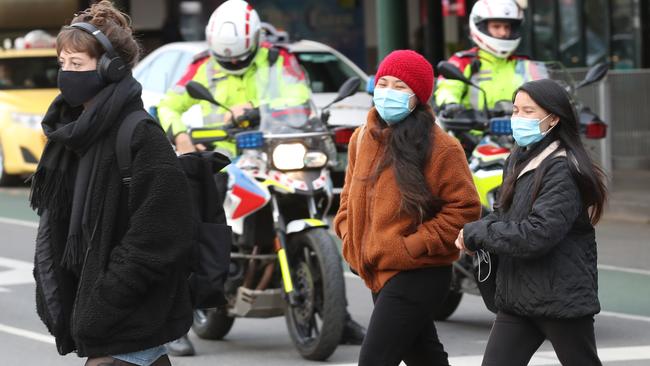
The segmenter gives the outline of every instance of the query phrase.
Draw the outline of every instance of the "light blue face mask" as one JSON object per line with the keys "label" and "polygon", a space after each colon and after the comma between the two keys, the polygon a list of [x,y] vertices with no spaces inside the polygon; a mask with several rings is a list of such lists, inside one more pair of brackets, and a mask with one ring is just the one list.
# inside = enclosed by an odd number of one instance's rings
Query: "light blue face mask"
{"label": "light blue face mask", "polygon": [[374,93],[373,100],[376,108],[381,117],[390,125],[397,123],[403,120],[411,113],[413,109],[409,108],[409,104],[410,98],[416,94],[410,94],[389,88],[375,88]]}
{"label": "light blue face mask", "polygon": [[549,133],[554,126],[550,128],[545,132],[540,132],[540,124],[552,114],[549,114],[541,120],[537,119],[520,117],[516,116],[511,117],[511,126],[514,139],[518,145],[524,147],[540,141]]}

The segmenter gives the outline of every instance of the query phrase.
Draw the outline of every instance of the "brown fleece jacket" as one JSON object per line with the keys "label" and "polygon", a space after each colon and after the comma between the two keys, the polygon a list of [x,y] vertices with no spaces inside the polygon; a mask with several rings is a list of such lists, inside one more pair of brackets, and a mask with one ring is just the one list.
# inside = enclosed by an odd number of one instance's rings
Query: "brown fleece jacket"
{"label": "brown fleece jacket", "polygon": [[[432,151],[425,173],[431,193],[445,201],[441,211],[433,218],[420,224],[415,232],[404,236],[412,224],[412,218],[399,213],[401,196],[392,167],[383,170],[375,182],[368,180],[373,174],[386,146],[381,137],[376,138],[372,131],[381,128],[375,108],[369,111],[366,127],[361,141],[356,141],[360,128],[356,130],[350,140],[348,156],[348,165],[339,210],[334,221],[336,233],[343,241],[343,256],[353,270],[359,274],[371,291],[378,292],[391,277],[402,271],[425,267],[449,265],[458,259],[459,253],[454,243],[461,228],[467,223],[477,220],[480,215],[480,203],[464,153],[458,141],[447,134],[436,123],[431,130]],[[378,132],[385,137],[388,129]]]}

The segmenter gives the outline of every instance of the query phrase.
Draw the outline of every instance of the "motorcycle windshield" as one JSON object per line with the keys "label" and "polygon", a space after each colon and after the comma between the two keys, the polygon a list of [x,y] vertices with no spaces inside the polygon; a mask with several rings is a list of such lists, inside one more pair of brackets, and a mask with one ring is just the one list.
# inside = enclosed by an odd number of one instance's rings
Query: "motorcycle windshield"
{"label": "motorcycle windshield", "polygon": [[515,66],[515,72],[521,79],[521,84],[529,81],[538,80],[542,79],[549,78],[547,63],[543,62],[527,60],[518,60]]}
{"label": "motorcycle windshield", "polygon": [[315,106],[311,98],[311,93],[306,75],[298,65],[293,66],[281,65],[277,64],[258,73],[258,85],[260,120],[260,130],[266,134],[292,134],[316,132],[327,132],[327,128],[317,114]]}
{"label": "motorcycle windshield", "polygon": [[544,79],[551,79],[556,81],[562,86],[571,94],[573,94],[573,87],[575,84],[573,79],[564,66],[559,62],[546,62],[527,60],[519,60],[516,65],[515,72],[522,78],[522,84],[529,81]]}

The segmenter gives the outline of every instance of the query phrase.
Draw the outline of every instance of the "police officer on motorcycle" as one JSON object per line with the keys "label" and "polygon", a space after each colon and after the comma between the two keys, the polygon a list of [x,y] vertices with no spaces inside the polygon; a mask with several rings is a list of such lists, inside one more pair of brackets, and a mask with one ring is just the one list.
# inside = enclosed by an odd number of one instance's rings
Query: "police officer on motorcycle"
{"label": "police officer on motorcycle", "polygon": [[[469,17],[470,38],[478,46],[468,50],[457,52],[448,60],[460,69],[466,77],[485,91],[487,95],[487,108],[493,108],[496,102],[503,100],[511,100],[514,92],[519,85],[515,82],[516,64],[522,57],[512,55],[521,40],[521,27],[523,20],[523,11],[514,0],[479,0],[473,7]],[[452,116],[464,109],[473,109],[480,110],[484,108],[484,99],[481,91],[460,81],[441,78],[440,76],[435,93],[435,103],[440,108],[442,113]]]}
{"label": "police officer on motorcycle", "polygon": [[[258,91],[266,85],[258,85],[260,81],[258,73],[263,71],[270,72],[276,68],[292,68],[286,71],[299,75],[303,72],[296,59],[285,49],[260,42],[261,24],[258,14],[248,3],[242,0],[228,0],[218,7],[211,16],[206,29],[206,38],[209,46],[209,50],[196,56],[183,77],[166,95],[158,106],[158,119],[179,153],[185,153],[209,148],[231,157],[236,156],[236,147],[232,141],[221,141],[212,146],[194,145],[187,132],[188,128],[181,119],[181,115],[195,104],[200,103],[203,116],[203,126],[208,127],[227,127],[232,120],[259,106]],[[348,315],[340,344],[361,344],[365,335],[365,329]],[[207,102],[194,99],[186,92],[185,85],[193,80],[207,87],[222,106],[218,107]],[[178,356],[194,354],[194,349],[188,338],[185,336],[167,345],[169,354]],[[306,102],[309,98],[310,92],[306,86],[305,90],[295,89],[289,91],[294,99],[303,95]]]}

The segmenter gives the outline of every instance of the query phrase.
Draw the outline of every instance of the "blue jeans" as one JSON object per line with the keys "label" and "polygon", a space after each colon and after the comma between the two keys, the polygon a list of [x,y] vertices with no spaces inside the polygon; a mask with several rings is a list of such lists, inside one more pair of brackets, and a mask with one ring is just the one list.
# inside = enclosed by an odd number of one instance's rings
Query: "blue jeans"
{"label": "blue jeans", "polygon": [[123,361],[135,364],[139,366],[149,366],[159,358],[167,353],[166,349],[163,345],[159,346],[140,351],[125,354],[117,355],[112,355],[113,358]]}

